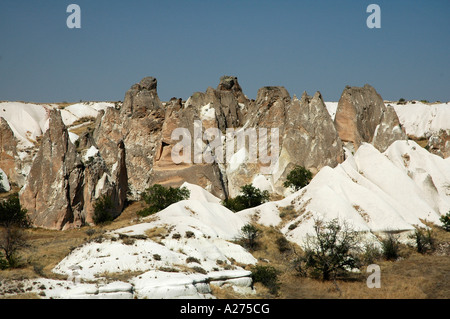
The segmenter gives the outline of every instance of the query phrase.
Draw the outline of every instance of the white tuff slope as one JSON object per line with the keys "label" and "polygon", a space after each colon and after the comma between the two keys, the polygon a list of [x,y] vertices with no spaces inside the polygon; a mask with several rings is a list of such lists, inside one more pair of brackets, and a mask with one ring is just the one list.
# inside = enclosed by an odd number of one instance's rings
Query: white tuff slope
{"label": "white tuff slope", "polygon": [[[218,285],[229,284],[239,291],[251,292],[250,272],[234,265],[234,261],[241,264],[255,264],[256,260],[252,255],[239,245],[229,242],[238,236],[244,221],[235,214],[216,202],[216,198],[198,186],[186,183],[184,184],[191,192],[191,198],[197,198],[201,200],[191,199],[178,202],[156,214],[144,219],[142,223],[113,231],[107,234],[102,242],[92,242],[74,250],[53,269],[55,273],[64,274],[73,277],[75,270],[77,279],[98,280],[104,273],[118,273],[130,271],[142,272],[142,274],[129,280],[128,284],[132,284],[135,298],[211,298],[209,283]],[[165,237],[157,240],[147,237],[148,232],[157,229],[164,229],[168,232]],[[195,267],[200,267],[205,273],[195,273]],[[171,268],[179,272],[168,272]]]}
{"label": "white tuff slope", "polygon": [[298,217],[290,221],[282,228],[282,232],[291,240],[303,245],[307,234],[313,234],[314,219],[330,220],[336,218],[349,224],[355,229],[368,234],[369,239],[375,239],[369,232],[412,231],[415,226],[425,227],[421,220],[426,220],[440,225],[439,217],[450,210],[450,162],[428,152],[412,141],[395,141],[383,155],[370,144],[363,144],[353,157],[349,152],[346,160],[335,168],[325,167],[318,173],[307,187],[279,201],[267,203],[257,207],[239,212],[238,215],[248,221],[256,215],[262,225],[280,225],[279,208],[291,206],[299,213]]}
{"label": "white tuff slope", "polygon": [[399,118],[400,122],[405,129],[407,134],[416,138],[427,138],[434,133],[439,133],[440,130],[450,130],[450,102],[431,104],[431,105],[416,101],[412,101],[402,105],[392,104]]}
{"label": "white tuff slope", "polygon": [[[54,104],[49,105],[18,102],[0,102],[0,117],[2,117],[7,121],[13,132],[15,137],[19,140],[19,146],[21,149],[33,147],[37,137],[43,135],[48,128],[49,122],[49,111],[54,108],[59,108]],[[87,102],[70,105],[61,110],[63,121],[66,126],[70,126],[76,121],[82,118],[93,118],[97,116],[99,111],[110,107],[114,107],[114,103],[102,102]]]}

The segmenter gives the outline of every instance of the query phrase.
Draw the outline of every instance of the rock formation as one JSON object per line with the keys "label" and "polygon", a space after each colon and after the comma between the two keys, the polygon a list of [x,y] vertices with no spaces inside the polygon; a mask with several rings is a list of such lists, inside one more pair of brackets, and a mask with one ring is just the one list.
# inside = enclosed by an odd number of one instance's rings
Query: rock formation
{"label": "rock formation", "polygon": [[17,149],[17,140],[15,137],[13,132],[7,122],[4,118],[0,118],[0,167],[5,173],[8,177],[9,181],[17,183],[25,178],[18,173],[19,169],[20,163],[19,157]]}
{"label": "rock formation", "polygon": [[313,97],[309,96],[304,92],[300,100],[294,99],[288,108],[282,147],[276,174],[274,174],[274,182],[279,181],[278,186],[281,186],[290,170],[296,165],[300,165],[310,170],[315,174],[324,166],[334,167],[345,160],[341,141],[326,107],[320,92],[316,92]]}
{"label": "rock formation", "polygon": [[[354,151],[364,142],[372,143],[381,152],[385,151],[393,141],[406,138],[394,109],[385,105],[380,95],[369,84],[362,87],[346,87],[339,101],[334,123],[319,91],[310,97],[305,91],[300,99],[292,98],[283,86],[267,86],[258,90],[256,100],[249,100],[234,76],[222,76],[217,88],[208,87],[205,92],[196,92],[184,102],[176,97],[164,103],[158,98],[156,78],[145,77],[127,91],[123,103],[99,112],[94,127],[81,133],[75,146],[71,141],[58,109],[50,112],[50,127],[44,135],[20,198],[35,225],[49,228],[64,229],[93,222],[94,206],[96,200],[103,196],[111,197],[116,213],[120,214],[127,199],[140,200],[140,194],[155,183],[177,187],[186,182],[199,185],[221,199],[237,196],[241,186],[252,183],[276,193],[284,194],[283,183],[294,165],[304,166],[315,174],[326,166],[334,167],[344,161],[344,145]],[[7,122],[2,119],[0,123],[0,165],[11,181],[20,180],[17,142]],[[180,154],[179,146],[183,138],[176,129],[183,129],[189,140]],[[432,147],[441,149],[450,142],[436,139]],[[239,145],[237,136],[242,132],[246,138],[245,145]],[[183,155],[182,160],[174,160],[174,154]],[[249,138],[249,132],[255,134],[256,139]],[[232,150],[224,142],[231,142]]]}
{"label": "rock formation", "polygon": [[117,144],[123,140],[127,155],[126,158],[126,165],[129,178],[128,183],[135,200],[139,198],[139,193],[151,186],[150,180],[153,167],[153,160],[157,149],[161,139],[161,131],[164,121],[165,115],[165,111],[163,106],[157,95],[157,79],[148,77],[141,80],[139,84],[135,84],[126,92],[123,106],[118,110],[109,107],[104,114],[100,113],[98,116],[94,133],[94,139],[99,148],[100,153],[109,168],[118,161]]}
{"label": "rock formation", "polygon": [[448,130],[440,130],[439,133],[434,133],[430,136],[428,140],[427,147],[431,153],[435,154],[445,159],[446,158],[450,157],[450,131]]}
{"label": "rock formation", "polygon": [[[126,178],[110,178],[105,164],[102,158],[89,158],[85,164],[75,146],[70,140],[68,132],[62,120],[59,110],[52,110],[50,114],[50,125],[42,139],[42,143],[32,165],[26,184],[20,193],[20,200],[24,208],[28,210],[29,216],[34,226],[55,229],[65,229],[82,225],[88,222],[92,222],[93,202],[102,195],[106,195],[112,198],[114,208],[118,213],[122,211],[125,199],[123,192],[126,192]],[[117,162],[116,166],[120,172],[118,176],[127,175],[122,163]],[[119,151],[119,159],[124,156],[123,152]]]}
{"label": "rock formation", "polygon": [[366,84],[364,87],[351,87],[347,86],[344,90],[339,101],[335,119],[335,125],[341,139],[350,149],[355,150],[364,142],[373,143],[376,132],[377,134],[375,146],[385,150],[393,141],[400,139],[407,139],[406,134],[400,129],[398,118],[395,111],[386,108],[382,98],[371,85]]}

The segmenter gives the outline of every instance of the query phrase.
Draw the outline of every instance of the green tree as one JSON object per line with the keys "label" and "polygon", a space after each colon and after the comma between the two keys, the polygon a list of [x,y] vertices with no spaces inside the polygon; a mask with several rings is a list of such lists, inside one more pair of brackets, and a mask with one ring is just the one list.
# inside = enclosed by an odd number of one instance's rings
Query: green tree
{"label": "green tree", "polygon": [[0,249],[3,253],[0,253],[0,269],[11,268],[17,267],[19,264],[19,260],[18,251],[23,248],[28,246],[26,237],[22,229],[30,226],[30,222],[26,210],[21,207],[18,194],[16,193],[11,195],[5,200],[0,203]]}
{"label": "green tree", "polygon": [[302,166],[296,165],[293,170],[290,171],[283,185],[287,188],[292,187],[297,191],[302,188],[308,185],[312,178],[312,172]]}
{"label": "green tree", "polygon": [[137,214],[144,217],[158,212],[166,208],[174,203],[178,202],[182,200],[188,199],[190,195],[190,191],[185,187],[179,188],[175,188],[171,187],[167,188],[159,184],[155,184],[144,192],[141,197],[149,206],[141,211],[137,212]]}
{"label": "green tree", "polygon": [[223,201],[222,200],[222,204],[229,209],[235,212],[246,209],[258,206],[268,201],[270,197],[268,190],[262,191],[250,184],[241,187],[241,191],[240,195],[239,195],[234,198],[229,198]]}
{"label": "green tree", "polygon": [[20,202],[18,194],[16,193],[11,195],[5,200],[0,203],[0,226],[6,227],[15,226],[25,228],[30,226],[30,222],[27,214],[27,210],[22,208]]}

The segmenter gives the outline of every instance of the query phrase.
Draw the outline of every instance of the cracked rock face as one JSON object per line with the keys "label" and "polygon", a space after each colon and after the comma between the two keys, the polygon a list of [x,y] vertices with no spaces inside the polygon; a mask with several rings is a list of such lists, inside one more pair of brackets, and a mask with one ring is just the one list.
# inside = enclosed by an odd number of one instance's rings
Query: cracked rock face
{"label": "cracked rock face", "polygon": [[27,183],[21,192],[20,199],[23,206],[27,209],[31,220],[35,226],[57,229],[64,229],[66,225],[73,223],[82,214],[80,209],[83,205],[82,193],[83,165],[74,145],[70,142],[67,130],[62,120],[60,112],[56,110],[52,110],[50,114],[50,125],[43,137],[41,146],[35,158],[28,177]]}
{"label": "cracked rock face", "polygon": [[380,150],[384,150],[394,141],[398,139],[406,139],[406,135],[401,129],[397,115],[390,107],[386,107],[382,98],[372,86],[367,84],[363,87],[351,87],[347,86],[344,90],[338,103],[335,119],[336,128],[342,141],[352,149],[357,150],[363,142],[372,143]]}
{"label": "cracked rock face", "polygon": [[34,226],[61,230],[79,226],[92,221],[93,209],[93,204],[100,196],[105,195],[111,197],[115,212],[121,212],[126,198],[126,174],[126,168],[123,163],[125,154],[119,147],[117,152],[119,159],[116,165],[115,175],[111,176],[102,158],[95,157],[84,163],[74,144],[70,141],[68,132],[62,120],[60,112],[53,109],[50,114],[50,125],[43,137],[41,145],[32,165],[26,184],[20,193],[20,200],[24,208],[28,210],[29,216]]}
{"label": "cracked rock face", "polygon": [[147,77],[131,87],[126,93],[123,106],[118,110],[109,107],[105,113],[98,116],[94,133],[94,139],[99,148],[100,153],[110,169],[119,159],[117,149],[117,144],[122,140],[126,151],[126,166],[129,178],[128,182],[135,199],[139,199],[139,193],[151,186],[150,176],[153,169],[153,162],[154,156],[161,138],[161,132],[164,121],[165,114],[165,110],[157,94],[157,80],[151,77]]}

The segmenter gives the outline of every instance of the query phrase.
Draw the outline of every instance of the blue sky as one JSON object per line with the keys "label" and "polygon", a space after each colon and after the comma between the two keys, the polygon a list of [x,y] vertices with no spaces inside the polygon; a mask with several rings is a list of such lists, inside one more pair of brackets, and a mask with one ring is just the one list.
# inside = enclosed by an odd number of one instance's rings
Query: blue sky
{"label": "blue sky", "polygon": [[[116,1],[108,0],[0,0],[0,100],[19,100],[37,102],[76,102],[80,100],[122,100],[127,89],[146,75],[158,78],[158,94],[163,101],[177,96],[186,99],[196,91],[205,91],[208,86],[216,87],[221,75],[236,75],[246,95],[254,99],[259,88],[269,85],[282,85],[293,95],[299,95],[306,90],[310,95],[319,90],[326,101],[337,101],[346,85],[361,86],[368,83],[375,87],[384,99],[419,99],[450,101],[450,0],[391,0],[387,1],[329,0],[304,1],[232,0],[166,0],[162,1],[142,0]],[[381,29],[369,29],[366,25],[367,5],[377,3],[381,9]],[[71,2],[81,6],[81,29],[68,29],[66,8]]]}

